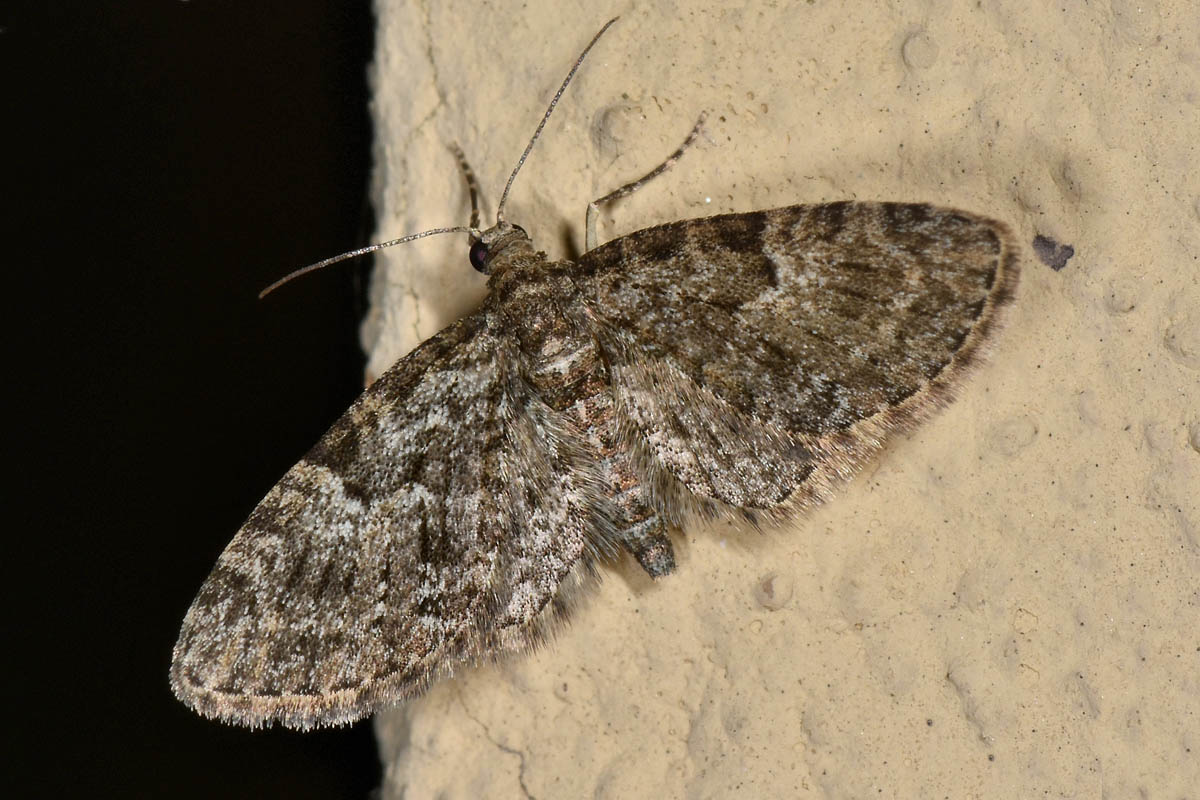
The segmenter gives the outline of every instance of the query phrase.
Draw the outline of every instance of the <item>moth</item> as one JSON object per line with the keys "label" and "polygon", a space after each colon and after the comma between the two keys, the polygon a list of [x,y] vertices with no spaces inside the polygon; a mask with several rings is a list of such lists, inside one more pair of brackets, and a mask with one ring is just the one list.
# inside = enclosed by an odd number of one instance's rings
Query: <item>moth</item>
{"label": "moth", "polygon": [[550,261],[502,211],[513,181],[581,62],[612,21],[593,37],[559,88],[504,189],[493,226],[480,231],[475,180],[460,154],[473,205],[471,225],[424,232],[331,259],[314,266],[448,230],[468,233],[470,265],[488,276],[489,294],[479,309],[433,336],[383,374],[264,498],[223,552],[183,621],[169,677],[176,696],[205,716],[252,727],[275,723],[300,729],[353,722],[390,703],[413,696],[455,668],[536,647],[563,622],[601,564],[625,551],[656,579],[675,569],[670,532],[698,519],[732,518],[752,526],[786,521],[826,497],[898,432],[909,429],[948,402],[993,336],[1018,284],[1018,255],[1007,225],[975,214],[922,204],[838,202],[716,216],[655,226],[595,246],[596,206],[634,190],[670,166],[695,136],[653,172],[589,206],[586,251],[575,261]]}

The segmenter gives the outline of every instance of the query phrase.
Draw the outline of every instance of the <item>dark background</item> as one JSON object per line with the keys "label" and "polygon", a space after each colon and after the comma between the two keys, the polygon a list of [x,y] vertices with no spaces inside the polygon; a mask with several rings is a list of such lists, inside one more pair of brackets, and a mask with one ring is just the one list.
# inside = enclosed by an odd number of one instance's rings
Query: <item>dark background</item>
{"label": "dark background", "polygon": [[29,2],[0,9],[0,74],[4,112],[4,257],[7,391],[18,407],[9,414],[9,462],[4,567],[10,638],[4,645],[9,736],[20,740],[5,777],[9,791],[25,771],[38,796],[364,797],[381,779],[370,724],[305,734],[237,729],[199,718],[174,699],[166,681],[171,651],[182,615],[219,553],[261,496],[351,402],[363,382],[357,332],[366,267],[341,265],[298,281],[260,303],[256,291],[292,269],[365,243],[373,226],[366,194],[370,149],[367,74],[373,46],[371,6],[365,1],[293,0],[286,2]]}

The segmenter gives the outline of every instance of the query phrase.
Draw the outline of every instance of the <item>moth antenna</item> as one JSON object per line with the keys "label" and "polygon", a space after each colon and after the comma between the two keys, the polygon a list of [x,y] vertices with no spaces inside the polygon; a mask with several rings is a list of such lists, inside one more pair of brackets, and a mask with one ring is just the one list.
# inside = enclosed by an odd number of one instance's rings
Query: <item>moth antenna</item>
{"label": "moth antenna", "polygon": [[349,251],[300,268],[284,276],[261,291],[258,296],[261,299],[288,282],[303,275],[343,261],[380,250],[385,248],[434,235],[446,233],[465,232],[477,238],[479,234],[477,224],[470,227],[458,226],[452,227],[438,228],[404,236],[399,238]]}
{"label": "moth antenna", "polygon": [[[467,183],[472,209],[469,227],[458,226],[433,229],[346,252],[297,269],[269,285],[258,294],[260,300],[285,284],[303,275],[343,261],[396,245],[437,234],[457,232],[467,232],[474,240],[479,238],[480,213],[478,204],[479,190],[477,180],[460,147],[455,142],[451,146]],[[552,99],[547,109],[506,184],[497,209],[497,224],[503,220],[503,208],[516,176],[525,162],[560,99],[587,55],[598,40],[620,17],[613,17],[597,32],[579,56]]]}
{"label": "moth antenna", "polygon": [[449,146],[457,159],[468,188],[472,210],[469,227],[458,226],[433,229],[343,253],[296,270],[279,279],[261,291],[258,296],[261,299],[288,282],[305,274],[339,262],[395,245],[437,234],[456,232],[466,232],[476,241],[479,237],[480,214],[478,205],[479,189],[476,177],[460,147],[455,142]]}
{"label": "moth antenna", "polygon": [[499,202],[497,210],[497,223],[503,222],[503,209],[508,195],[515,178],[535,144],[559,100],[586,56],[598,40],[620,17],[614,17],[606,23],[592,39],[579,56],[551,101],[544,115],[507,182]]}

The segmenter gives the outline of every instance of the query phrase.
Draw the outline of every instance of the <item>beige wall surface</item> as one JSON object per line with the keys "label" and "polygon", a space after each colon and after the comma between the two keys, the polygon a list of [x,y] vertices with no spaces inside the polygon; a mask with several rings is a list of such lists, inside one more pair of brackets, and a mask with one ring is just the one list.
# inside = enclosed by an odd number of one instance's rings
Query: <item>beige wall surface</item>
{"label": "beige wall surface", "polygon": [[[458,141],[480,177],[487,218],[552,93],[580,50],[608,17],[622,15],[581,69],[515,185],[506,213],[554,258],[581,251],[585,203],[649,169],[678,145],[703,109],[710,113],[703,138],[672,170],[602,215],[601,241],[659,222],[835,199],[928,201],[967,209],[1010,222],[1027,252],[1018,297],[989,362],[968,381],[955,405],[889,448],[833,500],[785,529],[751,536],[716,523],[681,532],[676,573],[654,584],[629,560],[602,568],[603,581],[550,648],[498,665],[468,669],[377,719],[388,797],[1193,797],[1200,782],[1200,97],[1200,18],[1188,2],[755,2],[480,3],[380,1],[376,73],[378,238],[468,221],[467,195],[448,144]],[[468,266],[465,236],[443,236],[392,249],[377,263],[373,313],[363,328],[373,374],[479,302],[485,280]],[[1037,258],[1030,244],[1037,234],[1074,246],[1074,256],[1057,272]]]}

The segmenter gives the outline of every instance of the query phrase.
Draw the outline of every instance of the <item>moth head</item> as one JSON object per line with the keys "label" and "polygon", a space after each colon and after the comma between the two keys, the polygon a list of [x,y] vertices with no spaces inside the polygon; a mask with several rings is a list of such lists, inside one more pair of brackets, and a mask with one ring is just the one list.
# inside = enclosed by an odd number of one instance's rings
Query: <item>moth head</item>
{"label": "moth head", "polygon": [[488,275],[493,273],[493,264],[501,257],[508,259],[522,255],[531,255],[533,251],[531,239],[523,228],[505,221],[501,221],[491,228],[474,237],[469,250],[469,259],[472,267],[481,273]]}

